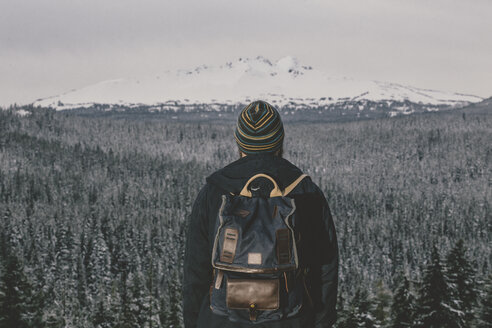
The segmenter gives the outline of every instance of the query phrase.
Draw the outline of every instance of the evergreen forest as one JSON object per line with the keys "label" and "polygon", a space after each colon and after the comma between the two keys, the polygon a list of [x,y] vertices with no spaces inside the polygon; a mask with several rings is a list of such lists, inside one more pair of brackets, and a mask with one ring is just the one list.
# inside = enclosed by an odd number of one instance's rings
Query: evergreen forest
{"label": "evergreen forest", "polygon": [[[207,175],[239,158],[233,135],[234,121],[185,120],[177,116],[123,112],[94,113],[22,107],[31,114],[19,116],[16,107],[0,111],[0,328],[147,328],[182,327],[181,294],[183,257],[187,223],[193,202]],[[285,122],[284,157],[306,172],[324,192],[334,218],[340,252],[340,268],[337,328],[368,327],[480,327],[492,327],[492,113],[449,112],[342,122]]]}

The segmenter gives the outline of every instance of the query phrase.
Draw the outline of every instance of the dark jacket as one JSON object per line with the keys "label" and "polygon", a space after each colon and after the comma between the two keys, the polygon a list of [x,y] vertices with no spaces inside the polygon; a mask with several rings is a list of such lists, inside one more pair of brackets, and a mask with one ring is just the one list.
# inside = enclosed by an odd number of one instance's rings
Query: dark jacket
{"label": "dark jacket", "polygon": [[310,293],[314,306],[305,306],[300,314],[287,320],[265,324],[251,324],[241,325],[231,322],[226,318],[212,313],[209,307],[209,289],[212,279],[211,255],[213,246],[215,221],[218,213],[222,194],[239,193],[249,178],[258,173],[266,173],[274,179],[282,190],[296,179],[303,172],[287,160],[277,156],[264,154],[247,156],[235,161],[207,177],[205,186],[200,190],[192,208],[192,212],[188,220],[188,225],[184,269],[183,310],[185,328],[226,327],[290,327],[315,328],[330,327],[336,320],[336,305],[338,281],[338,247],[333,220],[326,200],[322,192],[309,177],[305,178],[287,195],[295,199],[296,211],[301,219],[298,226],[301,237],[299,248],[299,256],[310,268],[310,276],[308,282]]}

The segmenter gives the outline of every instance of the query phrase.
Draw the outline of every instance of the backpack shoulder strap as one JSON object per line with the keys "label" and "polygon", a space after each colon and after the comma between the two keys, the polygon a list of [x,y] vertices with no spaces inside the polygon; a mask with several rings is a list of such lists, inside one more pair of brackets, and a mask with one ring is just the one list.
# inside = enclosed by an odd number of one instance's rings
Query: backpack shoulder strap
{"label": "backpack shoulder strap", "polygon": [[302,180],[303,179],[309,175],[306,174],[301,174],[295,181],[285,188],[283,192],[283,196],[285,196],[289,194]]}
{"label": "backpack shoulder strap", "polygon": [[[303,179],[309,175],[305,174],[301,174],[294,182],[289,185],[282,191],[278,186],[274,179],[267,175],[262,173],[259,173],[250,178],[244,186],[240,193],[240,195],[249,197],[253,197],[251,193],[248,189],[249,184],[255,179],[259,177],[264,177],[268,179],[274,184],[274,188],[271,192],[270,197],[283,196],[285,196],[289,194],[302,180]],[[230,193],[234,195],[232,192]]]}

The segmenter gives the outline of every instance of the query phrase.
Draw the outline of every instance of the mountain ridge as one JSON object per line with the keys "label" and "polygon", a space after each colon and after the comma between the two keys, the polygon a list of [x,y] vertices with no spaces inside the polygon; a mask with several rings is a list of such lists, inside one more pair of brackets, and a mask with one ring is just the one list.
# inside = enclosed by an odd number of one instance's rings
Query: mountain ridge
{"label": "mountain ridge", "polygon": [[395,83],[331,76],[308,65],[304,65],[292,56],[283,57],[275,62],[261,56],[253,58],[240,58],[236,61],[217,66],[201,65],[191,69],[168,70],[156,75],[137,78],[122,78],[103,81],[55,96],[39,99],[34,102],[34,106],[51,107],[59,110],[79,108],[89,108],[101,106],[105,108],[124,108],[147,107],[151,110],[179,110],[192,111],[196,110],[219,111],[258,99],[263,99],[280,108],[298,109],[331,109],[355,105],[360,110],[374,110],[375,104],[386,104],[387,115],[408,114],[418,111],[433,111],[449,108],[461,107],[482,101],[481,97],[459,93],[453,93],[413,87]]}

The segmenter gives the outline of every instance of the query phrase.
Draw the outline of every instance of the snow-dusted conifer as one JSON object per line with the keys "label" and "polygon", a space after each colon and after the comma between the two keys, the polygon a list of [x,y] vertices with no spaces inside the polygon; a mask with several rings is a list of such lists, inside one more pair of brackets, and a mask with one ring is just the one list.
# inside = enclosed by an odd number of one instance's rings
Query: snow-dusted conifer
{"label": "snow-dusted conifer", "polygon": [[410,285],[409,281],[403,271],[400,275],[399,280],[393,295],[393,300],[391,306],[391,321],[389,327],[393,328],[408,327],[412,327],[414,319],[415,311],[415,299],[410,290]]}
{"label": "snow-dusted conifer", "polygon": [[145,288],[143,276],[141,272],[138,272],[132,275],[131,283],[132,299],[130,305],[132,312],[136,319],[136,320],[140,327],[144,327],[149,321],[149,316],[150,304],[148,296],[147,289]]}
{"label": "snow-dusted conifer", "polygon": [[375,325],[379,327],[384,327],[387,325],[390,309],[391,300],[392,296],[390,291],[387,289],[382,280],[379,280],[376,285],[376,289],[374,299],[374,313]]}
{"label": "snow-dusted conifer", "polygon": [[86,269],[88,288],[92,296],[98,295],[108,290],[111,281],[110,272],[110,254],[99,225],[96,218],[94,218],[91,233],[91,242],[92,246],[89,255],[88,265]]}
{"label": "snow-dusted conifer", "polygon": [[433,244],[431,255],[431,259],[424,271],[422,284],[419,291],[419,295],[417,303],[418,305],[416,316],[416,327],[427,328],[460,328],[460,318],[461,314],[452,305],[450,288],[446,279],[437,246]]}
{"label": "snow-dusted conifer", "polygon": [[0,257],[0,259],[3,263],[3,269],[0,275],[0,327],[30,328],[29,324],[32,318],[32,308],[31,303],[32,291],[28,280],[24,273],[24,269],[22,263],[13,249],[9,248],[6,252],[6,258]]}
{"label": "snow-dusted conifer", "polygon": [[463,316],[459,316],[463,327],[471,327],[474,317],[473,309],[476,303],[477,297],[475,278],[475,271],[466,257],[466,251],[463,240],[461,238],[449,253],[446,260],[446,275],[451,287],[450,292],[453,306],[463,313]]}
{"label": "snow-dusted conifer", "polygon": [[478,316],[477,327],[482,328],[492,328],[492,274],[489,274],[484,284],[482,294]]}
{"label": "snow-dusted conifer", "polygon": [[375,324],[375,319],[372,313],[374,310],[372,302],[367,291],[359,287],[350,303],[348,305],[347,309],[343,315],[343,318],[337,325],[338,328],[355,328],[359,327],[370,328],[376,327]]}
{"label": "snow-dusted conifer", "polygon": [[93,317],[93,321],[94,328],[112,328],[114,325],[115,320],[113,315],[110,311],[103,297],[100,297],[100,298],[97,304],[96,303],[95,312]]}
{"label": "snow-dusted conifer", "polygon": [[171,328],[178,328],[182,326],[182,319],[181,300],[180,285],[179,287],[178,274],[174,271],[170,280],[168,280],[169,304],[169,315],[167,324]]}

